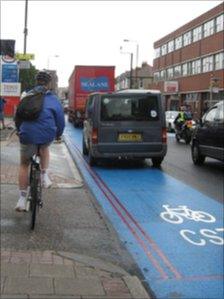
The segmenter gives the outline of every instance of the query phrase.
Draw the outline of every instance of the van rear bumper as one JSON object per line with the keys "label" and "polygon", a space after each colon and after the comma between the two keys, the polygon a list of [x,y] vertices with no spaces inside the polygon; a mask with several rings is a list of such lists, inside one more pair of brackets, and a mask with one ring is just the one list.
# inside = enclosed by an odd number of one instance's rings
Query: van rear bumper
{"label": "van rear bumper", "polygon": [[167,151],[167,144],[155,143],[153,144],[117,144],[119,145],[109,144],[105,145],[101,144],[93,145],[92,148],[92,155],[97,158],[120,158],[118,157],[125,158],[144,158],[163,157],[166,155]]}

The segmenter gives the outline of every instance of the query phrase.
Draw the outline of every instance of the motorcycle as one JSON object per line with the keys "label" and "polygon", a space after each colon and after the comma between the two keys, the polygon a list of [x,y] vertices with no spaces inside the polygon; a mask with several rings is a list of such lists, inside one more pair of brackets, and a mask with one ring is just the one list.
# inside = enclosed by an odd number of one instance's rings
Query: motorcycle
{"label": "motorcycle", "polygon": [[193,131],[193,124],[192,120],[186,120],[183,125],[179,129],[176,125],[175,128],[175,137],[178,143],[182,139],[184,140],[186,144],[189,144],[191,141],[191,139]]}

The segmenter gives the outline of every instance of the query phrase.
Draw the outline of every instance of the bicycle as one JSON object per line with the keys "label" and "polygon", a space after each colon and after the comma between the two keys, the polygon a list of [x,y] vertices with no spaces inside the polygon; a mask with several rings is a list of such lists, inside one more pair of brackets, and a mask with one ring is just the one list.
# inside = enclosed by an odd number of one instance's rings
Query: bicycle
{"label": "bicycle", "polygon": [[41,176],[40,161],[40,155],[39,150],[40,152],[40,146],[38,145],[37,149],[37,153],[36,153],[31,157],[30,172],[29,179],[30,187],[28,199],[28,206],[27,210],[29,210],[31,214],[30,225],[30,230],[34,230],[36,219],[36,214],[39,209],[43,207],[42,194]]}
{"label": "bicycle", "polygon": [[214,216],[208,213],[201,211],[196,211],[190,210],[187,206],[183,205],[180,205],[176,208],[172,208],[171,209],[169,205],[163,205],[163,207],[166,210],[160,213],[160,217],[164,219],[164,220],[174,224],[179,224],[184,222],[183,218],[197,222],[201,221],[202,222],[210,223],[211,222],[215,222],[216,220]]}

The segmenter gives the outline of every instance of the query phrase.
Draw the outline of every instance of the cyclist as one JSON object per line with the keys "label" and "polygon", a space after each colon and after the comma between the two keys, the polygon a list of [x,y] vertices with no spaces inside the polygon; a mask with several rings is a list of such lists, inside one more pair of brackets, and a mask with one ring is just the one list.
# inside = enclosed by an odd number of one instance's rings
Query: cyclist
{"label": "cyclist", "polygon": [[24,211],[26,207],[26,201],[28,190],[29,181],[28,176],[29,170],[30,158],[36,153],[38,144],[40,147],[40,155],[41,175],[41,179],[43,187],[48,188],[52,185],[52,183],[48,175],[47,171],[49,164],[50,155],[49,150],[49,146],[55,139],[60,138],[63,132],[65,124],[64,114],[62,106],[57,96],[52,93],[49,89],[50,88],[51,76],[48,72],[44,70],[37,73],[36,78],[36,86],[29,93],[38,92],[44,92],[44,99],[42,111],[37,119],[32,121],[24,121],[17,127],[20,144],[20,156],[19,179],[18,177],[19,185],[19,190],[20,196],[15,208],[16,211]]}
{"label": "cyclist", "polygon": [[191,120],[192,118],[192,116],[190,112],[188,111],[187,110],[185,106],[181,106],[180,109],[180,110],[177,116],[174,121],[175,126],[178,131],[181,131],[183,125],[186,121],[187,120]]}

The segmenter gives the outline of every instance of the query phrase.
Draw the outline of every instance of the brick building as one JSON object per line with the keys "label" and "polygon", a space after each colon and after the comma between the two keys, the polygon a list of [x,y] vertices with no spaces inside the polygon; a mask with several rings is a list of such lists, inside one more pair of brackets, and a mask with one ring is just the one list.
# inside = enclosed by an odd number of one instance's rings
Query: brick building
{"label": "brick building", "polygon": [[[151,85],[153,81],[153,70],[152,66],[151,66],[145,62],[143,62],[141,66],[136,68],[132,70],[132,88],[137,89],[147,89],[151,88]],[[116,77],[116,81],[115,85],[116,90],[128,89],[130,86],[130,71],[127,71]]]}
{"label": "brick building", "polygon": [[206,108],[218,101],[224,98],[224,29],[224,2],[196,18],[169,34],[154,43],[155,57],[153,64],[154,83],[152,88],[159,89],[164,94],[166,107],[167,110],[174,110],[178,109],[180,105],[186,105],[190,106],[195,118],[200,118]]}

